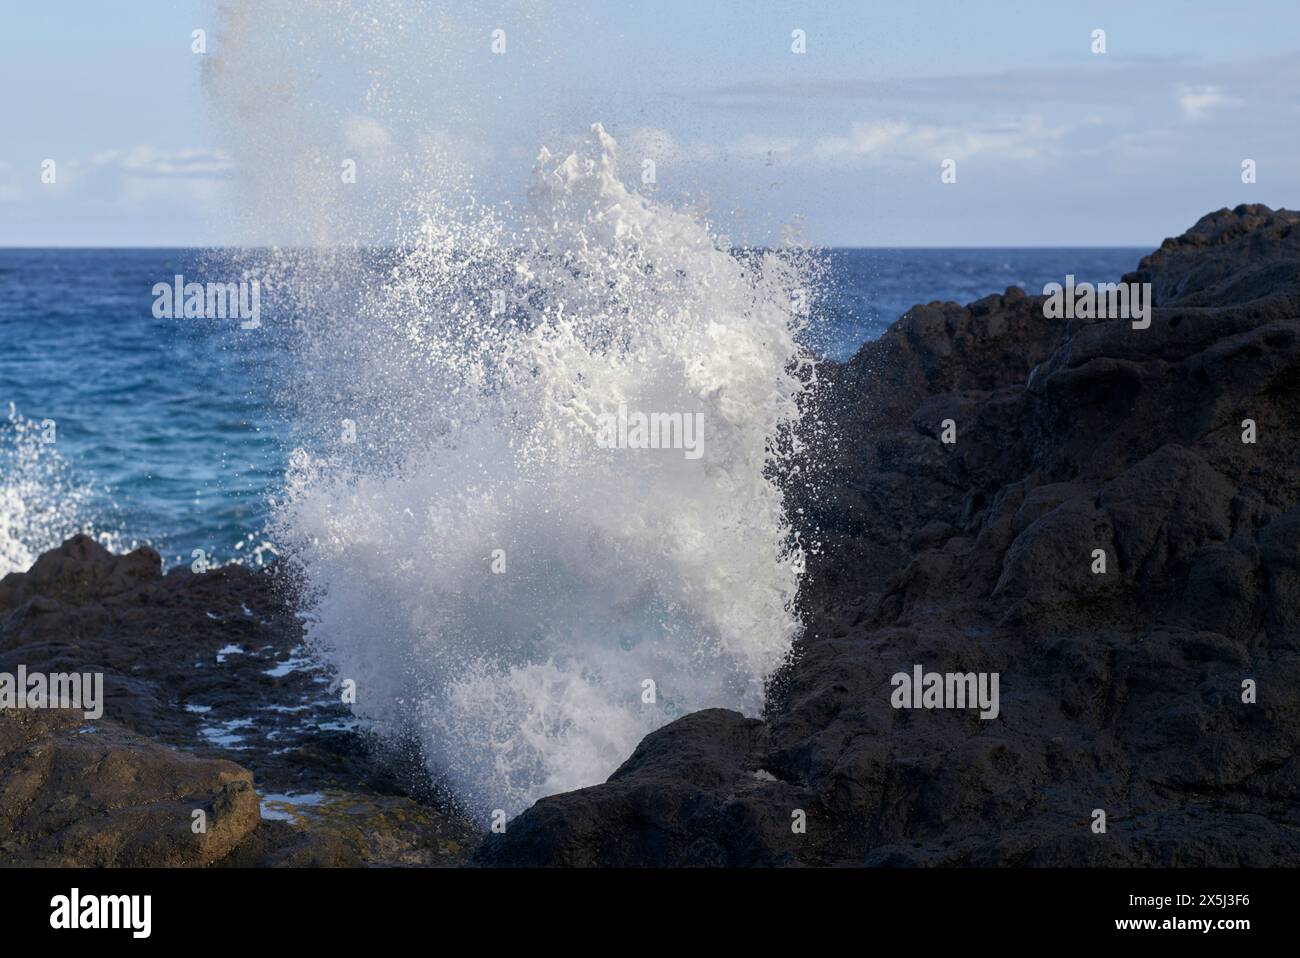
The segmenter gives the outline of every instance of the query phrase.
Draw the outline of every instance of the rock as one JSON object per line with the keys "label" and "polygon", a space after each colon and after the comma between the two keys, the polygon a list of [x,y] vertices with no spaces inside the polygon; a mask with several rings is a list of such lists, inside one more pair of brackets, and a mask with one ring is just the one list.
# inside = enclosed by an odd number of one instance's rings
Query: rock
{"label": "rock", "polygon": [[[146,548],[118,557],[84,535],[42,555],[28,571],[0,579],[0,671],[104,673],[104,716],[77,729],[49,725],[51,712],[0,712],[0,736],[28,736],[10,757],[30,777],[30,751],[60,755],[64,773],[32,785],[53,808],[102,809],[46,841],[52,818],[6,818],[0,801],[0,841],[15,859],[29,863],[341,865],[348,864],[454,864],[465,858],[480,832],[458,812],[410,754],[376,743],[352,728],[351,714],[330,690],[330,679],[306,654],[291,581],[284,573],[228,566],[197,574],[185,567],[163,574],[158,554]],[[258,823],[259,795],[330,795],[326,808],[346,811]],[[216,814],[239,810],[230,827],[211,830],[202,843],[188,840],[190,802],[207,801]],[[93,778],[95,767],[133,770],[128,776],[81,783],[78,774]],[[175,770],[187,791],[176,791],[161,770]],[[220,795],[215,784],[217,772],[231,778]]]}
{"label": "rock", "polygon": [[[251,773],[229,761],[201,758],[160,746],[111,722],[86,722],[78,710],[0,710],[0,830],[8,863],[98,867],[115,866],[161,867],[207,865],[222,859],[258,827],[260,816]],[[203,811],[206,829],[196,833],[192,827],[194,811]]]}
{"label": "rock", "polygon": [[[1046,320],[1041,299],[1015,289],[972,303],[917,306],[846,364],[828,363],[810,409],[804,484],[787,489],[805,542],[818,542],[800,598],[806,628],[791,664],[773,679],[763,722],[716,710],[689,715],[649,736],[607,783],[541,800],[480,846],[474,861],[481,865],[654,864],[1265,866],[1300,862],[1300,366],[1300,213],[1244,206],[1211,214],[1140,262],[1125,281],[1152,282],[1155,306],[1148,330],[1121,320]],[[890,678],[918,664],[928,671],[999,673],[1000,715],[984,721],[971,709],[893,709]],[[956,445],[939,441],[947,417],[957,422]],[[1257,443],[1241,442],[1246,418],[1257,424]],[[1105,550],[1106,573],[1091,571],[1095,549]],[[1107,814],[1104,835],[1091,829],[1098,808]],[[806,813],[806,835],[791,828],[797,810]],[[1243,702],[1244,681],[1255,682],[1257,701]]]}
{"label": "rock", "polygon": [[[791,803],[797,806],[799,791],[780,781],[757,764],[762,753],[756,738],[763,724],[729,710],[713,709],[690,714],[648,735],[605,785],[543,799],[509,826],[507,835],[489,835],[479,849],[479,858],[497,865],[535,864],[542,857],[551,865],[581,866],[744,865],[776,865],[797,863],[797,836],[790,833]],[[755,834],[775,835],[777,842],[754,842]],[[779,840],[783,822],[790,840]]]}

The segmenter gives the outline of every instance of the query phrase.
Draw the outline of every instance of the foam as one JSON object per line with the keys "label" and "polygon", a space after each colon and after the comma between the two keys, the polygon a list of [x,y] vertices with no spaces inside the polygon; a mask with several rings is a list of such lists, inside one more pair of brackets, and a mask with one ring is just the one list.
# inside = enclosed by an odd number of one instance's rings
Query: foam
{"label": "foam", "polygon": [[[313,363],[309,388],[324,397],[317,409],[348,408],[358,425],[358,444],[296,451],[274,525],[312,596],[307,629],[313,651],[358,688],[354,711],[382,733],[418,739],[428,762],[474,807],[516,813],[543,795],[597,783],[610,774],[646,733],[691,710],[719,706],[758,713],[766,680],[787,656],[800,625],[793,605],[803,567],[775,482],[777,437],[797,416],[802,380],[790,291],[804,281],[796,262],[772,252],[740,257],[696,215],[655,203],[627,188],[617,175],[617,144],[597,123],[580,149],[539,153],[524,224],[507,229],[463,193],[448,191],[422,204],[426,212],[401,260],[367,287],[354,314],[312,327],[300,347]],[[601,448],[600,421],[620,408],[703,415],[704,455],[695,461],[674,450]],[[508,292],[509,311],[491,316],[491,288]],[[504,550],[506,572],[492,573],[494,550]],[[642,701],[645,681],[655,682],[656,702]],[[314,434],[327,438],[334,423],[321,422]]]}
{"label": "foam", "polygon": [[91,535],[107,548],[120,552],[120,538],[115,532],[97,531],[91,518],[96,499],[93,488],[78,481],[54,442],[44,442],[45,431],[41,423],[25,418],[11,402],[5,418],[0,420],[0,578],[11,572],[25,572],[43,552],[58,546],[68,537],[80,533]]}

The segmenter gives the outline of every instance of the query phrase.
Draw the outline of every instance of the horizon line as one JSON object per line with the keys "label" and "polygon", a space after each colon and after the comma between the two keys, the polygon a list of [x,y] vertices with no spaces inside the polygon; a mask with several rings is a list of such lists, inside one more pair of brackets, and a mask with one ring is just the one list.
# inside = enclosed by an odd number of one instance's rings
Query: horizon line
{"label": "horizon line", "polygon": [[[126,244],[50,245],[21,245],[0,243],[0,251],[138,251],[285,250],[293,251],[314,250],[395,250],[413,248],[393,245],[350,246],[342,244],[330,246],[264,244],[244,245],[219,244],[209,245],[130,245]],[[1064,244],[1018,245],[985,244],[981,245],[933,245],[903,244],[897,245],[815,244],[807,246],[732,246],[734,250],[792,249],[825,250],[861,250],[880,251],[903,250],[1131,250],[1158,249],[1163,240],[1154,244]]]}

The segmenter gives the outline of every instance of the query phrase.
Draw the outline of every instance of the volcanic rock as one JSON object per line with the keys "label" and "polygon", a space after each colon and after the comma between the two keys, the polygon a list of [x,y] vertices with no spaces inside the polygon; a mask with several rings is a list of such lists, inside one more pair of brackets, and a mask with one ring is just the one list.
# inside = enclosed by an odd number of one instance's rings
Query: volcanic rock
{"label": "volcanic rock", "polygon": [[[1141,261],[1124,282],[1151,282],[1156,307],[1148,330],[1119,319],[1047,321],[1040,298],[1014,288],[971,304],[919,304],[845,364],[827,363],[806,421],[807,461],[787,493],[804,542],[815,543],[800,603],[806,627],[791,663],[773,680],[763,722],[716,710],[688,715],[651,735],[605,784],[543,799],[483,843],[474,860],[487,865],[1269,865],[1300,864],[1300,265],[1300,214],[1254,205],[1212,213]],[[969,709],[908,710],[891,707],[891,676],[919,665],[937,672],[1000,674],[1000,714],[988,722]],[[941,441],[947,419],[956,423],[956,443]],[[1243,442],[1247,419],[1255,424],[1256,442]]]}
{"label": "volcanic rock", "polygon": [[[415,758],[369,740],[331,689],[331,679],[305,652],[292,583],[283,572],[227,566],[199,573],[181,567],[163,574],[160,557],[148,547],[114,556],[88,536],[77,536],[41,556],[28,571],[0,579],[0,671],[104,673],[104,719],[85,720],[80,710],[0,711],[0,864],[227,865],[456,864],[473,848],[479,831],[460,814]],[[207,834],[190,831],[195,808],[209,809]]]}

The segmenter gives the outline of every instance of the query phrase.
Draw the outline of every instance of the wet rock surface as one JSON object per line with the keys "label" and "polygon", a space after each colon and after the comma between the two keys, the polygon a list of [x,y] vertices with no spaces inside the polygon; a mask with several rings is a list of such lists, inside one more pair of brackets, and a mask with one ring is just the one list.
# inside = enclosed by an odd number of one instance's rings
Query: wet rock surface
{"label": "wet rock surface", "polygon": [[[791,665],[774,680],[763,722],[718,710],[691,714],[647,737],[608,783],[542,800],[480,846],[474,861],[488,865],[1294,865],[1300,862],[1300,261],[1300,214],[1246,205],[1212,214],[1141,261],[1125,281],[1151,283],[1156,306],[1149,329],[1134,329],[1128,320],[1047,320],[1042,299],[1015,288],[965,306],[940,302],[916,307],[844,365],[828,364],[810,423],[807,485],[790,486],[805,542],[815,543],[801,600],[807,628]],[[926,671],[1000,674],[1000,715],[985,721],[973,709],[894,709],[890,677],[920,664]],[[958,441],[943,443],[943,421],[951,419]],[[1257,442],[1241,441],[1247,419],[1255,423]],[[1256,685],[1256,702],[1243,702],[1245,680]],[[1097,549],[1105,551],[1106,572],[1093,572]],[[1095,810],[1105,811],[1106,831],[1094,832]]]}
{"label": "wet rock surface", "polygon": [[[0,710],[0,861],[15,863],[184,865],[231,864],[455,864],[473,847],[477,832],[413,764],[360,732],[327,675],[311,663],[303,648],[301,622],[292,614],[292,587],[281,574],[232,566],[196,574],[184,567],[162,574],[159,556],[148,548],[114,557],[89,537],[79,536],[40,557],[28,572],[0,579],[0,671],[103,673],[103,718],[87,721],[81,711]],[[191,829],[191,812],[239,785],[236,821],[197,837]],[[131,768],[119,779],[102,775],[104,768]]]}

